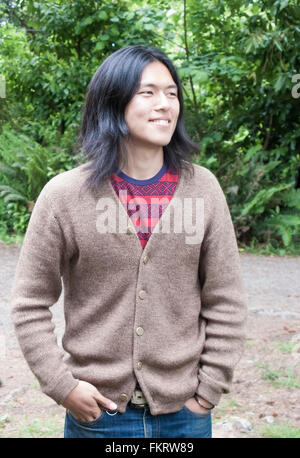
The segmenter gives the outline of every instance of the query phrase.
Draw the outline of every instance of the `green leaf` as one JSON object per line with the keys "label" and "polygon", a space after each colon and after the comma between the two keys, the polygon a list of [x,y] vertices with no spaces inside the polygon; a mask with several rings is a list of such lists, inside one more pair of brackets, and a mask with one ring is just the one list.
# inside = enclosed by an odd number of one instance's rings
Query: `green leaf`
{"label": "green leaf", "polygon": [[101,36],[99,37],[101,41],[106,41],[110,39],[108,38],[110,38],[108,34],[101,34],[103,35],[99,35]]}
{"label": "green leaf", "polygon": [[283,51],[283,49],[281,45],[278,40],[274,40],[274,42],[278,50],[281,52]]}
{"label": "green leaf", "polygon": [[148,31],[151,31],[155,29],[154,25],[152,24],[144,24],[144,29]]}
{"label": "green leaf", "polygon": [[90,25],[94,20],[93,17],[88,17],[84,19],[81,24],[84,26]]}
{"label": "green leaf", "polygon": [[208,81],[209,77],[208,73],[200,70],[200,71],[195,70],[192,74],[193,78],[194,81],[198,83],[203,83],[207,81]]}
{"label": "green leaf", "polygon": [[280,3],[280,5],[279,12],[283,10],[283,9],[287,7],[290,2],[290,0],[281,0]]}
{"label": "green leaf", "polygon": [[286,74],[280,74],[277,79],[275,83],[274,89],[276,93],[282,90],[287,82],[287,79]]}
{"label": "green leaf", "polygon": [[101,51],[105,48],[105,44],[102,40],[102,42],[100,41],[96,43],[94,50],[97,51]]}
{"label": "green leaf", "polygon": [[97,14],[97,16],[98,18],[103,20],[107,20],[108,18],[108,17],[107,13],[103,10],[101,11]]}
{"label": "green leaf", "polygon": [[258,144],[254,146],[249,148],[247,151],[246,155],[244,157],[244,162],[248,162],[257,152],[262,150],[262,145],[260,144]]}

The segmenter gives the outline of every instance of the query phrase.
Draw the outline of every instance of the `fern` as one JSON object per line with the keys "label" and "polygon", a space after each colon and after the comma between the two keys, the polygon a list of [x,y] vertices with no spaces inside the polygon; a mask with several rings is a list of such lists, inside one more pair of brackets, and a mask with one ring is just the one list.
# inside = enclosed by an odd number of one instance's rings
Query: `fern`
{"label": "fern", "polygon": [[290,192],[284,195],[283,194],[282,201],[285,205],[286,206],[291,208],[295,208],[298,210],[300,210],[300,189],[291,189]]}
{"label": "fern", "polygon": [[26,204],[27,200],[27,197],[23,195],[13,188],[7,185],[0,185],[0,197],[3,197],[4,202],[14,202],[18,201],[22,202]]}
{"label": "fern", "polygon": [[6,201],[31,201],[35,200],[43,187],[48,182],[48,165],[51,160],[53,161],[53,154],[25,135],[5,128],[0,136],[0,159],[3,159],[0,163],[0,185],[9,185],[11,189],[10,191],[3,189],[2,197],[5,196]]}
{"label": "fern", "polygon": [[244,216],[250,213],[263,213],[265,209],[266,205],[270,200],[270,198],[280,191],[290,188],[293,184],[283,184],[285,185],[272,186],[266,189],[262,189],[256,193],[256,195],[249,201],[251,202],[246,203],[241,213],[241,216]]}

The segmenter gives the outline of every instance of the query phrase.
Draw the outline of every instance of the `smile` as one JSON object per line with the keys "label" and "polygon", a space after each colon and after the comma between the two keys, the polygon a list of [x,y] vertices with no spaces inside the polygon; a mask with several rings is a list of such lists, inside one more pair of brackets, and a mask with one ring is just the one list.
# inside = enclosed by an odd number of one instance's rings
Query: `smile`
{"label": "smile", "polygon": [[150,120],[150,122],[156,124],[156,125],[160,125],[165,126],[169,124],[171,122],[168,120],[159,119],[157,120]]}

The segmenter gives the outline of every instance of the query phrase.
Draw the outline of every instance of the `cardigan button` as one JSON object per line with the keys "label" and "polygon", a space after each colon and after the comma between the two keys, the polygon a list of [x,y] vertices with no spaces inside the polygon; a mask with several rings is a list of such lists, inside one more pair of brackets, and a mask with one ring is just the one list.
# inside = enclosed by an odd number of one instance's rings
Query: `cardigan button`
{"label": "cardigan button", "polygon": [[137,335],[141,336],[142,334],[143,336],[144,331],[145,330],[141,327],[138,327],[136,330]]}
{"label": "cardigan button", "polygon": [[143,300],[144,298],[145,300],[146,295],[146,291],[142,290],[139,292],[139,298]]}
{"label": "cardigan button", "polygon": [[128,399],[128,398],[127,394],[123,393],[120,395],[120,400],[123,401],[127,401]]}
{"label": "cardigan button", "polygon": [[141,370],[143,365],[142,362],[139,361],[137,364],[137,369],[140,370]]}
{"label": "cardigan button", "polygon": [[134,234],[133,233],[133,229],[129,226],[128,225],[126,232],[128,235]]}
{"label": "cardigan button", "polygon": [[143,263],[146,264],[149,260],[149,258],[146,254],[143,259]]}

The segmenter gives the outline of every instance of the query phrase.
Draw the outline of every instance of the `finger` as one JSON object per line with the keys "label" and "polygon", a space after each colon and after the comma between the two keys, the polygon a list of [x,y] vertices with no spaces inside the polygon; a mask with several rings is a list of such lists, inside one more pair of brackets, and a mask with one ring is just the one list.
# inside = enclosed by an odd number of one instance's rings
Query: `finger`
{"label": "finger", "polygon": [[100,393],[97,391],[94,396],[94,398],[97,402],[98,403],[105,408],[109,409],[110,410],[115,410],[117,409],[117,405],[111,400],[110,399],[105,397]]}

